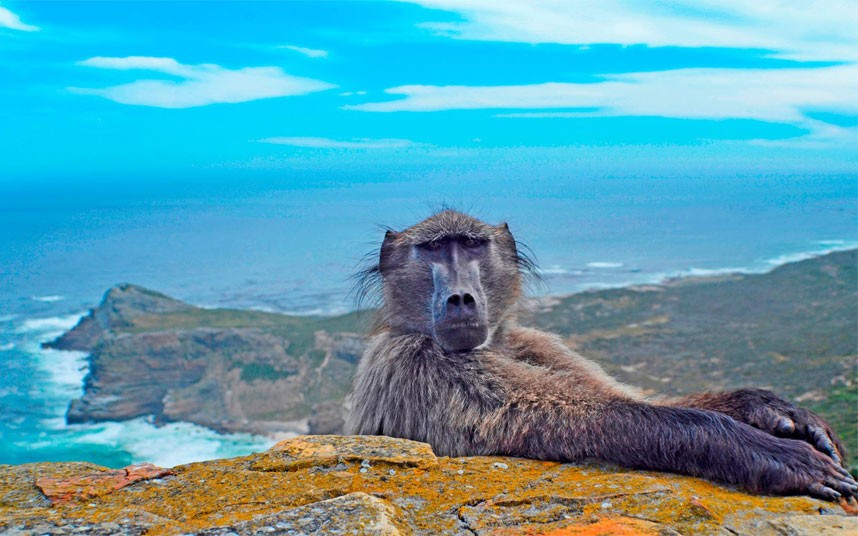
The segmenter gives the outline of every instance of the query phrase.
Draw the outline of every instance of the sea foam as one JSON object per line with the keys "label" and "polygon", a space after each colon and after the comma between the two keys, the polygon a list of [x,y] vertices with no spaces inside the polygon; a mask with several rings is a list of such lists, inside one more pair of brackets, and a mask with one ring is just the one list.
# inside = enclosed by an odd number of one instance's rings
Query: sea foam
{"label": "sea foam", "polygon": [[48,303],[52,303],[64,300],[66,297],[59,295],[49,295],[45,296],[33,296],[30,298],[36,301]]}
{"label": "sea foam", "polygon": [[816,249],[800,252],[785,254],[765,259],[765,263],[770,266],[778,266],[789,263],[797,262],[824,255],[829,253],[853,249],[858,247],[858,241],[836,240],[820,240],[815,243],[821,247]]}
{"label": "sea foam", "polygon": [[[164,426],[156,426],[147,418],[138,418],[126,421],[91,424],[68,425],[64,417],[69,402],[84,395],[83,383],[88,371],[87,352],[58,350],[42,347],[42,343],[53,339],[77,324],[82,314],[57,317],[28,319],[19,324],[16,331],[26,339],[18,348],[31,356],[38,369],[45,374],[47,380],[33,386],[33,395],[48,401],[50,408],[39,418],[40,426],[48,435],[43,441],[45,448],[59,442],[74,444],[79,452],[87,452],[86,445],[99,445],[128,453],[134,463],[146,461],[167,467],[198,461],[243,455],[268,449],[276,440],[270,438],[248,434],[221,434],[213,430],[190,423],[171,423]],[[33,442],[31,449],[40,446]]]}
{"label": "sea foam", "polygon": [[595,261],[597,262],[590,262],[585,265],[590,268],[603,269],[607,269],[620,268],[624,266],[624,263],[619,262]]}
{"label": "sea foam", "polygon": [[232,434],[224,435],[198,425],[184,422],[172,423],[157,427],[146,418],[141,417],[127,421],[68,426],[69,431],[76,432],[74,442],[81,444],[99,444],[122,449],[130,454],[134,463],[147,461],[159,466],[166,467],[207,460],[245,455],[266,450],[276,443],[274,439],[246,434]]}
{"label": "sea foam", "polygon": [[25,320],[18,325],[16,332],[21,333],[36,333],[40,336],[41,342],[57,337],[70,329],[76,325],[85,313],[78,313],[68,315],[43,318],[33,318]]}

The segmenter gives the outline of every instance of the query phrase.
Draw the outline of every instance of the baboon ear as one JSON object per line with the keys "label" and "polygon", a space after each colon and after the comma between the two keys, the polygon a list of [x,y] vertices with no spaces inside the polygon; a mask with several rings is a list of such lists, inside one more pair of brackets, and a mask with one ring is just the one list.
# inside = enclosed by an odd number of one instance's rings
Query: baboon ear
{"label": "baboon ear", "polygon": [[393,262],[393,255],[395,248],[395,241],[398,235],[399,234],[391,230],[387,230],[380,250],[379,269],[382,275],[383,275],[392,268]]}
{"label": "baboon ear", "polygon": [[507,223],[503,222],[496,227],[500,235],[500,239],[498,241],[502,248],[510,255],[516,258],[518,257],[518,252],[515,239],[511,232]]}
{"label": "baboon ear", "polygon": [[513,239],[513,237],[507,222],[502,222],[501,224],[497,226],[497,230],[498,229],[503,233],[509,236],[510,239]]}

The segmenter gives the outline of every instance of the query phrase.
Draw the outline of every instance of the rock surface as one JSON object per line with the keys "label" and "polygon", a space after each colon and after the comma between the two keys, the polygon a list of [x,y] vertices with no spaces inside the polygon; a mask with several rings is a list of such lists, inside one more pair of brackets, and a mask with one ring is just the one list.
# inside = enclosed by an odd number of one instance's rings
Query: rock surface
{"label": "rock surface", "polygon": [[244,457],[178,466],[168,471],[149,466],[116,471],[85,463],[47,463],[0,467],[0,534],[164,535],[169,534],[230,535],[269,534],[441,534],[664,535],[677,534],[858,535],[858,518],[844,516],[839,506],[805,497],[755,497],[698,479],[591,464],[576,465],[511,458],[483,457],[459,458],[436,457],[426,443],[380,437],[304,436],[281,442],[267,452]]}

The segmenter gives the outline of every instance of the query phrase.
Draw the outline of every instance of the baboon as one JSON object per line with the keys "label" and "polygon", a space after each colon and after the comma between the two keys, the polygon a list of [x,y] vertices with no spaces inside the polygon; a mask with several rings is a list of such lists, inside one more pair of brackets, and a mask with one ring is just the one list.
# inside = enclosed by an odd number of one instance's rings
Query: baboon
{"label": "baboon", "polygon": [[710,393],[650,401],[610,377],[598,365],[573,352],[555,335],[519,326],[516,320],[522,306],[524,276],[533,266],[519,249],[507,225],[492,226],[457,211],[445,210],[401,232],[386,231],[377,265],[365,272],[379,281],[382,303],[355,378],[346,425],[346,433],[395,436],[429,443],[437,454],[446,456],[501,455],[571,462],[594,458],[631,468],[681,473],[736,485],[755,493],[806,494],[829,500],[858,496],[858,485],[841,465],[846,451],[828,424],[819,417],[764,390],[748,389],[725,393]]}

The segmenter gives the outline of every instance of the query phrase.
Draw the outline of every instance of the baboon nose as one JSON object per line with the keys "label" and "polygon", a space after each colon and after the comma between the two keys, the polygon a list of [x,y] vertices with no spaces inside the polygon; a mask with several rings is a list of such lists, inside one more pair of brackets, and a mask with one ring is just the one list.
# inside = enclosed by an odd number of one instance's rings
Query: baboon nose
{"label": "baboon nose", "polygon": [[447,318],[468,319],[476,316],[477,310],[477,304],[475,299],[470,293],[452,294],[447,300],[446,307]]}

